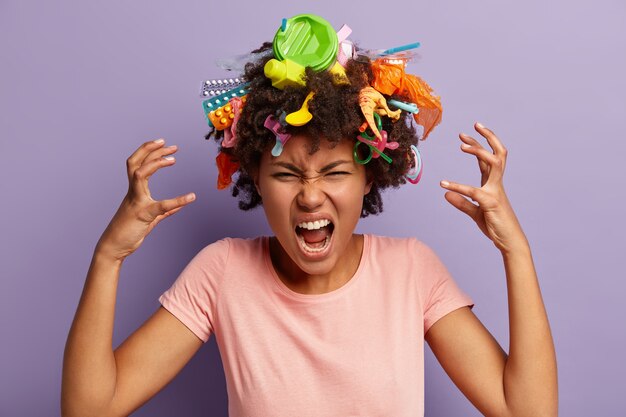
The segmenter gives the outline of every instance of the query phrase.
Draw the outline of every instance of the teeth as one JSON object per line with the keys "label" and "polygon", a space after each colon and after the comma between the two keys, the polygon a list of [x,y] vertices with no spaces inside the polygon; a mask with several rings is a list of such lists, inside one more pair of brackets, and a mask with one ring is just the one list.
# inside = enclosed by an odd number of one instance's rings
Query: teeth
{"label": "teeth", "polygon": [[310,230],[316,230],[329,225],[331,222],[326,219],[325,219],[313,222],[303,222],[297,225],[298,227]]}

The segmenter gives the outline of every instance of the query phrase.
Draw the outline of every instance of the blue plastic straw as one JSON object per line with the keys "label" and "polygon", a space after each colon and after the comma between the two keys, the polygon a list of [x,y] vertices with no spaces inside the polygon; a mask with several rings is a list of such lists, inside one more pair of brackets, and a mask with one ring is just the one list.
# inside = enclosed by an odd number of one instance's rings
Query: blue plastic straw
{"label": "blue plastic straw", "polygon": [[400,101],[393,99],[388,99],[387,103],[394,106],[398,108],[414,114],[416,114],[420,111],[415,103],[408,103]]}
{"label": "blue plastic straw", "polygon": [[414,42],[416,43],[413,43],[388,49],[379,54],[379,56],[383,56],[393,54],[395,53],[404,51],[418,48],[421,44],[418,42]]}

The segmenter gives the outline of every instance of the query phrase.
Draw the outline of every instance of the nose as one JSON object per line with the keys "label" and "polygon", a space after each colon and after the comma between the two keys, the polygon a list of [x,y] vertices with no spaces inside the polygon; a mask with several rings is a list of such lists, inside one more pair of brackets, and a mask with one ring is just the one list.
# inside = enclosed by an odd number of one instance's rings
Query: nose
{"label": "nose", "polygon": [[324,204],[327,196],[322,186],[321,181],[314,181],[306,180],[301,183],[299,192],[297,196],[297,204],[304,210],[313,212]]}

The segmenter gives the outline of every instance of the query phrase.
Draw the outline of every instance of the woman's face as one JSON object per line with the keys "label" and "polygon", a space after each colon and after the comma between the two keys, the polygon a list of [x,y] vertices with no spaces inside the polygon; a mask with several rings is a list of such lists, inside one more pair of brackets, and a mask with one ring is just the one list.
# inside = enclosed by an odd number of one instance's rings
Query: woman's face
{"label": "woman's face", "polygon": [[354,161],[352,151],[354,142],[346,140],[331,148],[327,141],[322,140],[318,151],[310,156],[308,139],[303,136],[293,136],[286,144],[280,156],[274,158],[268,150],[262,157],[255,181],[270,226],[284,251],[301,271],[309,275],[322,275],[332,273],[342,256],[350,256],[353,245],[353,232],[360,217],[364,195],[370,191],[371,184],[367,182],[365,168]]}

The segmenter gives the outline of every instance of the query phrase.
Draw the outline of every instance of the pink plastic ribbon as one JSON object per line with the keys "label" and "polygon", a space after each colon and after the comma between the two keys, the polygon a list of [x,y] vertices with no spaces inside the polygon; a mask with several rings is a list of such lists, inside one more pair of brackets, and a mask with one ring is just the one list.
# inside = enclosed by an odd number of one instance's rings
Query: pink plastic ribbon
{"label": "pink plastic ribbon", "polygon": [[290,134],[280,132],[282,127],[278,119],[273,115],[269,115],[264,122],[264,126],[275,134],[276,139],[276,143],[274,147],[271,152],[273,156],[277,157],[281,154],[284,146],[287,141],[291,138]]}
{"label": "pink plastic ribbon", "polygon": [[227,148],[234,147],[237,141],[236,130],[236,126],[240,116],[243,105],[243,100],[239,97],[235,97],[230,99],[229,103],[231,106],[234,117],[232,125],[224,130],[224,138],[221,144],[222,147]]}
{"label": "pink plastic ribbon", "polygon": [[352,58],[352,56],[348,57],[345,53],[343,49],[343,44],[349,45],[347,48],[353,49],[353,45],[350,41],[346,41],[347,37],[351,34],[352,31],[350,27],[344,24],[337,33],[339,48],[338,46],[337,61],[344,67],[347,65],[348,59]]}

